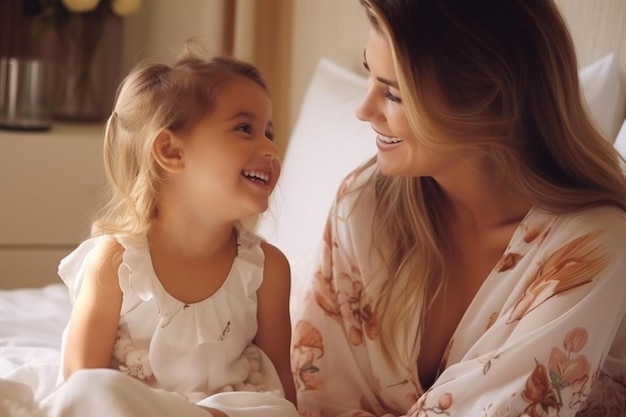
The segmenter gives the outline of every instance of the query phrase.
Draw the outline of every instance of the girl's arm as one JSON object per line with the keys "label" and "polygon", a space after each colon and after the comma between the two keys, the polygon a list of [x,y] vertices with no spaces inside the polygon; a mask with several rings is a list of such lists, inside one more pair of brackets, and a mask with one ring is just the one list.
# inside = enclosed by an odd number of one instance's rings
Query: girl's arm
{"label": "girl's arm", "polygon": [[63,370],[65,379],[78,370],[86,368],[109,368],[113,348],[116,338],[122,302],[122,292],[119,286],[118,275],[118,269],[121,263],[124,248],[113,239],[101,241],[91,252],[86,261],[84,277],[81,288],[76,297],[70,321],[64,355],[64,365]]}
{"label": "girl's arm", "polygon": [[296,405],[296,394],[290,364],[290,351],[291,329],[289,306],[291,276],[289,263],[283,253],[275,247],[264,242],[262,246],[265,256],[264,278],[261,286],[258,291],[258,330],[254,343],[265,352],[274,365],[281,381],[286,398]]}

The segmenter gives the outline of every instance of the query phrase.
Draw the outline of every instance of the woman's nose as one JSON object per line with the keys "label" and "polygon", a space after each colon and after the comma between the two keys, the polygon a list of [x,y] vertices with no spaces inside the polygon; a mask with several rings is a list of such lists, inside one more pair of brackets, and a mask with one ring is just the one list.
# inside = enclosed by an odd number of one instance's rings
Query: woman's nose
{"label": "woman's nose", "polygon": [[373,121],[376,113],[376,106],[373,94],[372,88],[368,87],[365,93],[355,111],[356,117],[362,121],[369,122]]}

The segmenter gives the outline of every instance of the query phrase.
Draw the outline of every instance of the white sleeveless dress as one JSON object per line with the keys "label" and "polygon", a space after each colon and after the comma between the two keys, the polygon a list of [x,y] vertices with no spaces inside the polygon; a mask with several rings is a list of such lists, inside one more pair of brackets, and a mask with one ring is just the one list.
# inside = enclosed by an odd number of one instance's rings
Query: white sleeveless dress
{"label": "white sleeveless dress", "polygon": [[[261,350],[251,344],[257,330],[257,291],[263,280],[264,255],[259,237],[238,227],[237,253],[228,276],[220,289],[207,299],[193,304],[186,304],[174,298],[163,287],[154,272],[146,237],[120,236],[114,237],[125,249],[118,273],[123,296],[118,334],[111,361],[111,367],[138,379],[155,388],[176,393],[193,403],[219,392],[238,391],[283,391],[273,365]],[[112,236],[100,236],[85,241],[59,264],[59,274],[69,289],[73,302],[83,282],[86,258],[102,238],[111,240]],[[63,339],[64,351],[67,332],[66,327]]]}

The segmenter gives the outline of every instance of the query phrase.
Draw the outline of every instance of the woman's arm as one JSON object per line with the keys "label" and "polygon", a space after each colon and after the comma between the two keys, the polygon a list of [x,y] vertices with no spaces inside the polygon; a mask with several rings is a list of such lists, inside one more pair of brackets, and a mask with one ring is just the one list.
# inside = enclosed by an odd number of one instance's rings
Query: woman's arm
{"label": "woman's arm", "polygon": [[122,301],[122,292],[119,286],[118,275],[118,269],[121,263],[123,247],[113,239],[107,239],[99,242],[89,254],[86,263],[84,277],[80,290],[76,297],[70,320],[64,355],[64,363],[63,372],[66,380],[75,371],[86,368],[109,368],[113,347],[116,339]]}
{"label": "woman's arm", "polygon": [[254,343],[265,352],[274,365],[281,381],[286,398],[296,405],[296,396],[290,364],[290,352],[291,326],[289,308],[291,277],[289,264],[283,253],[275,247],[266,243],[261,243],[265,255],[264,274],[263,282],[258,291],[258,310],[257,314],[258,328]]}
{"label": "woman's arm", "polygon": [[379,339],[376,333],[377,313],[374,308],[373,289],[365,284],[363,276],[380,265],[371,248],[371,230],[374,202],[373,190],[360,188],[372,171],[365,171],[357,175],[351,175],[340,185],[338,195],[329,214],[315,265],[301,298],[293,301],[297,308],[294,317],[294,330],[292,346],[292,365],[295,375],[299,412],[305,416],[362,416],[402,415],[416,401],[417,395],[411,377],[402,372],[394,371],[385,361],[379,348]]}

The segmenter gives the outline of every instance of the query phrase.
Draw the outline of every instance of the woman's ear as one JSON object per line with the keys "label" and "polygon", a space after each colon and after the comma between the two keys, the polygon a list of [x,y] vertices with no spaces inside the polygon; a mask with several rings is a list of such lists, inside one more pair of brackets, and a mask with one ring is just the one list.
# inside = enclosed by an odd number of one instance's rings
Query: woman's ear
{"label": "woman's ear", "polygon": [[152,153],[155,160],[161,168],[166,171],[174,173],[179,172],[183,169],[182,146],[181,140],[169,130],[163,130],[158,135],[154,141],[152,147]]}

